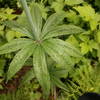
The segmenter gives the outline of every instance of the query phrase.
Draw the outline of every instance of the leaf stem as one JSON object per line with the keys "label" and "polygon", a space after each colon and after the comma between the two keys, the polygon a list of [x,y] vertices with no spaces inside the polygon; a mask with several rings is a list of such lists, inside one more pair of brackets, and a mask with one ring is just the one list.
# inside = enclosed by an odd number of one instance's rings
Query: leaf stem
{"label": "leaf stem", "polygon": [[34,26],[32,18],[29,7],[28,6],[26,0],[20,0],[20,2],[25,12],[30,25],[34,36],[36,40],[39,40],[39,38],[37,34],[36,33],[35,26]]}

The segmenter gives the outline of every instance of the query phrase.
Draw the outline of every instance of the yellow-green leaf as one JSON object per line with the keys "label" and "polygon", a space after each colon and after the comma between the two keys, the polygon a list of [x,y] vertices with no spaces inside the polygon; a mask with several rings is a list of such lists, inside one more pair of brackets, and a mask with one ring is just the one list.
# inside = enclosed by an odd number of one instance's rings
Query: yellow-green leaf
{"label": "yellow-green leaf", "polygon": [[83,0],[65,0],[65,2],[66,4],[71,6],[74,5],[80,4],[84,2]]}

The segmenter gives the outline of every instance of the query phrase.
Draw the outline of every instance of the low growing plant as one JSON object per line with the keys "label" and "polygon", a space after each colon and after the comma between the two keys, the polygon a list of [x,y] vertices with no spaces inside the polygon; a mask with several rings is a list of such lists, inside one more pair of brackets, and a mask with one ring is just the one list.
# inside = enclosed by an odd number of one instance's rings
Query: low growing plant
{"label": "low growing plant", "polygon": [[50,77],[50,74],[48,70],[47,63],[47,56],[51,57],[56,63],[59,63],[63,65],[68,65],[69,67],[73,66],[73,62],[71,60],[71,56],[76,57],[81,57],[81,55],[79,51],[70,44],[68,42],[64,42],[64,41],[58,38],[58,36],[64,35],[68,35],[72,34],[81,33],[85,31],[79,27],[72,25],[66,25],[62,24],[62,20],[63,20],[65,16],[64,12],[60,13],[55,13],[48,18],[44,24],[42,19],[41,12],[37,4],[35,3],[34,2],[30,11],[27,5],[26,0],[20,0],[20,2],[22,5],[26,14],[26,15],[23,20],[25,21],[21,24],[19,21],[19,23],[16,21],[8,21],[4,22],[4,24],[16,31],[20,32],[26,35],[27,36],[17,39],[13,40],[9,42],[1,47],[0,48],[0,54],[10,53],[13,52],[18,51],[18,52],[15,56],[10,64],[7,74],[7,80],[9,80],[22,68],[24,64],[31,55],[33,58],[33,68],[31,69],[35,75],[41,86],[43,91],[44,96],[45,95],[46,99],[50,93],[50,79],[51,81],[52,77]]}
{"label": "low growing plant", "polygon": [[62,93],[62,97],[65,99],[59,99],[62,100],[77,100],[78,98],[78,97],[87,92],[93,92],[100,93],[100,73],[99,75],[100,71],[100,65],[98,65],[94,67],[89,64],[89,62],[87,62],[87,67],[86,64],[82,65],[80,65],[80,67],[73,70],[74,73],[72,74],[70,74],[71,81],[69,78],[66,83],[66,87],[68,91],[69,92],[66,92]]}

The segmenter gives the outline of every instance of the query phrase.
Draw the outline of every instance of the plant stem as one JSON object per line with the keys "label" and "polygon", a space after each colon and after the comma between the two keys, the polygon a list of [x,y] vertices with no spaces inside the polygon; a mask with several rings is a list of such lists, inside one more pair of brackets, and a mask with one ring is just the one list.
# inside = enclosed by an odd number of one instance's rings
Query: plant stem
{"label": "plant stem", "polygon": [[32,18],[29,7],[28,6],[26,0],[20,0],[20,2],[25,12],[30,25],[34,36],[36,40],[39,40],[39,38],[37,34],[36,33],[35,26],[34,26]]}
{"label": "plant stem", "polygon": [[54,100],[58,100],[57,99],[56,87],[54,87]]}

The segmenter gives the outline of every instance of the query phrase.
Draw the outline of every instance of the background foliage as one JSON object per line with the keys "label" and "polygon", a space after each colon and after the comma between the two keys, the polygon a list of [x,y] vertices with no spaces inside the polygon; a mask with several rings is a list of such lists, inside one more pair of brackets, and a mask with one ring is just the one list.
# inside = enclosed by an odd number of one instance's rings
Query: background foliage
{"label": "background foliage", "polygon": [[[67,72],[66,70],[64,73],[62,68],[62,73],[58,71],[60,66],[62,65],[58,64],[54,64],[51,60],[47,62],[50,63],[49,66],[53,65],[55,69],[49,69],[54,71],[57,70],[59,75],[54,79],[56,80],[52,80],[55,84],[53,85],[61,88],[63,89],[57,89],[58,100],[70,100],[72,99],[77,100],[78,96],[84,93],[85,92],[95,92],[100,93],[100,67],[100,39],[100,5],[99,0],[27,0],[27,1],[31,8],[31,2],[33,1],[37,2],[42,12],[42,16],[45,20],[51,15],[55,12],[59,13],[64,12],[66,13],[64,21],[64,22],[61,23],[68,24],[72,24],[80,27],[84,29],[86,31],[82,34],[66,36],[58,37],[65,41],[70,43],[78,49],[80,50],[83,56],[82,58],[77,58],[77,59],[73,57],[71,58],[73,62],[74,67],[69,70],[71,71]],[[12,0],[8,2],[10,0],[0,0],[0,23],[1,21],[10,20],[20,20],[18,16],[22,16],[22,13],[18,13],[22,10],[18,1],[16,0]],[[0,26],[0,46],[16,38],[22,37],[23,35],[22,33],[16,32],[5,26],[1,23]],[[4,79],[9,65],[11,60],[15,54],[11,53],[11,54],[2,55],[2,57],[0,54],[0,76],[4,78],[0,79],[1,83]],[[33,88],[28,94],[29,89],[30,91],[29,84],[33,85],[37,83],[33,82],[33,83],[27,82],[26,80],[24,89],[26,89],[27,93],[25,93],[26,97],[28,97],[31,99],[32,98],[36,96],[33,96],[33,95],[39,95],[37,96],[41,97],[42,93],[37,91],[39,90]],[[0,99],[1,98],[10,98],[12,97],[8,95],[12,95],[14,94],[10,94],[6,95],[1,95]],[[38,100],[37,97],[33,100]],[[56,84],[57,81],[60,84]],[[4,88],[1,85],[0,88]],[[33,94],[35,90],[36,94]],[[69,91],[64,90],[65,88]],[[66,68],[67,65],[63,67]],[[25,80],[27,76],[26,74],[25,78]],[[28,96],[32,95],[31,98],[30,97]],[[17,95],[16,93],[13,95]],[[64,87],[59,87],[62,86]]]}

